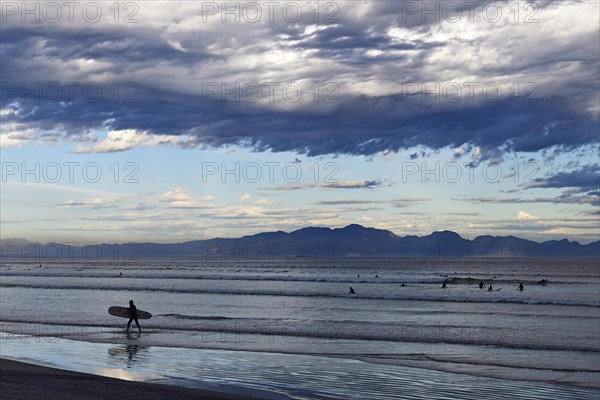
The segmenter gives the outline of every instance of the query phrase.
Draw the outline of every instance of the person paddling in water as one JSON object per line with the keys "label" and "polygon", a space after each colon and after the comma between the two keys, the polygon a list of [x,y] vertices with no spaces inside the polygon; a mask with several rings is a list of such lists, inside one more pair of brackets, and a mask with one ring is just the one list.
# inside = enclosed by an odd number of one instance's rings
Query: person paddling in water
{"label": "person paddling in water", "polygon": [[125,331],[129,332],[129,330],[131,322],[135,320],[135,322],[140,333],[141,333],[141,329],[138,320],[137,312],[137,308],[134,304],[133,300],[129,300],[129,310],[130,318],[127,325],[127,330]]}

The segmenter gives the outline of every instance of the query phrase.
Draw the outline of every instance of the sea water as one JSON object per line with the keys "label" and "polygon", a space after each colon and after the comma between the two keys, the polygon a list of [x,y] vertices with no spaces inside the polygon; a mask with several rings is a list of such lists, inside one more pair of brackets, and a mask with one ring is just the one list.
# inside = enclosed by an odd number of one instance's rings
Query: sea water
{"label": "sea water", "polygon": [[[600,387],[600,273],[597,260],[463,259],[337,258],[299,258],[273,259],[196,260],[192,259],[80,260],[45,262],[38,260],[4,260],[0,270],[0,331],[4,331],[2,355],[16,357],[27,350],[29,359],[60,365],[56,358],[43,359],[49,347],[75,343],[105,343],[101,358],[91,356],[92,364],[100,365],[106,357],[128,368],[166,377],[194,381],[203,380],[200,365],[211,365],[211,374],[204,373],[205,384],[214,376],[226,383],[227,371],[243,370],[232,385],[244,386],[244,375],[254,390],[269,390],[299,398],[314,389],[306,398],[316,397],[316,390],[321,389],[325,398],[348,398],[339,379],[359,395],[361,385],[349,384],[353,376],[364,385],[363,398],[373,398],[378,389],[384,398],[391,398],[407,371],[421,371],[421,382],[414,398],[425,398],[440,389],[439,382],[453,382],[445,374],[496,379],[477,381],[490,390],[516,380],[538,384],[534,394],[563,383],[594,399]],[[151,320],[141,320],[143,335],[123,333],[127,320],[108,315],[108,306],[126,305],[131,298],[139,308],[153,313]],[[180,355],[192,353],[207,362],[201,364]],[[479,289],[480,280],[495,290]],[[526,290],[516,290],[521,282]],[[351,285],[357,294],[349,295]],[[301,394],[292,388],[304,388]],[[286,373],[272,374],[271,369]]]}

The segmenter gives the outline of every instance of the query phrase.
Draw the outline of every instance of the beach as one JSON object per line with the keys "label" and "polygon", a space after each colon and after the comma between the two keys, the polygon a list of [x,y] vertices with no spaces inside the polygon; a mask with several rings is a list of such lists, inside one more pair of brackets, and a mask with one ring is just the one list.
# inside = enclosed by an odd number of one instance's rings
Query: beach
{"label": "beach", "polygon": [[[548,398],[597,399],[600,386],[600,356],[598,321],[600,277],[594,260],[525,260],[501,259],[412,260],[395,258],[304,259],[242,260],[143,259],[117,263],[104,260],[73,260],[43,264],[32,262],[4,262],[0,269],[0,340],[2,357],[66,370],[145,383],[174,385],[220,393],[251,396],[263,399],[404,399],[409,392],[414,399],[436,398],[440,393],[458,400],[484,396],[488,399],[537,399]],[[110,306],[125,305],[132,298],[140,310],[152,312],[152,319],[140,320],[142,331],[123,332],[128,319],[111,316],[107,311]],[[480,280],[501,290],[492,292],[477,287]],[[347,294],[351,285],[356,294]],[[447,290],[440,287],[447,280]],[[516,290],[522,282],[524,291]]]}
{"label": "beach", "polygon": [[59,400],[105,400],[123,398],[131,400],[161,400],[170,398],[183,400],[192,399],[223,400],[251,400],[256,398],[232,394],[228,394],[168,385],[134,382],[88,374],[57,369],[0,358],[0,389],[3,400],[34,399]]}

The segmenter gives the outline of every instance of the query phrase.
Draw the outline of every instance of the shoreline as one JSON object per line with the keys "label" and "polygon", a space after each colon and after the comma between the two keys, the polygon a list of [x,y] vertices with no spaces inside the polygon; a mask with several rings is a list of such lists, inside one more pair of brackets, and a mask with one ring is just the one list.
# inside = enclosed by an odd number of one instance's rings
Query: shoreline
{"label": "shoreline", "polygon": [[[421,395],[414,398],[433,398],[441,392],[457,398],[475,398],[482,393],[490,393],[489,399],[501,400],[525,398],[569,398],[585,400],[596,398],[599,389],[570,385],[569,379],[561,379],[553,382],[479,376],[458,370],[452,371],[433,370],[416,365],[408,366],[334,357],[299,355],[287,357],[283,354],[225,350],[175,351],[171,348],[147,346],[147,350],[131,348],[136,345],[106,346],[102,344],[58,339],[49,342],[40,342],[33,346],[26,346],[21,342],[6,339],[0,357],[0,391],[7,400],[37,398],[77,400],[112,400],[117,396],[137,394],[133,399],[150,400],[167,398],[188,399],[215,399],[232,400],[309,398],[322,399],[345,398],[360,393],[365,398],[381,397],[403,399],[401,394],[389,388],[403,387],[407,390],[417,390]],[[338,381],[322,381],[321,377],[328,373],[345,378]],[[117,363],[105,362],[107,357],[114,357]],[[385,385],[379,386],[382,375],[386,376]],[[173,360],[177,360],[177,368],[172,368]],[[155,366],[148,369],[148,361]]]}
{"label": "shoreline", "polygon": [[112,400],[116,398],[125,398],[133,400],[161,400],[167,398],[175,398],[183,400],[192,399],[223,400],[256,400],[260,398],[247,395],[240,395],[172,385],[131,381],[49,367],[9,359],[1,357],[0,362],[0,386],[2,390],[2,398],[7,400],[32,398],[76,400]]}

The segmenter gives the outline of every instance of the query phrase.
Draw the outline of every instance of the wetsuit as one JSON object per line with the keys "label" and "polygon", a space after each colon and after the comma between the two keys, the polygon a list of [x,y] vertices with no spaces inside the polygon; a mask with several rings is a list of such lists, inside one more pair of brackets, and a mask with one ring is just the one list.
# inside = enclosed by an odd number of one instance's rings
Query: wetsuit
{"label": "wetsuit", "polygon": [[129,331],[129,328],[132,321],[136,321],[135,322],[139,331],[141,332],[141,329],[138,320],[137,312],[137,308],[134,304],[130,304],[129,310],[130,318],[127,325],[127,331]]}

